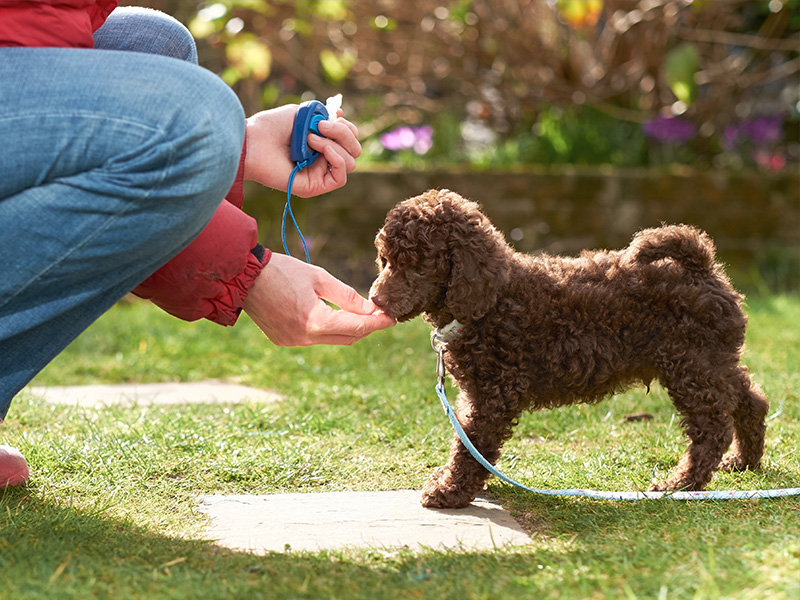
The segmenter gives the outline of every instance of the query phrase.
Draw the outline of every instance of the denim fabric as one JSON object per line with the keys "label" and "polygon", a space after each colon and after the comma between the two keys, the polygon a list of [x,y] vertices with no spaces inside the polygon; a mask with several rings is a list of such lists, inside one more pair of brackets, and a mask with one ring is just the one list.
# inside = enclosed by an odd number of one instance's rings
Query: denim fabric
{"label": "denim fabric", "polygon": [[148,8],[130,7],[120,7],[113,12],[102,27],[94,33],[95,49],[117,50],[156,54],[176,58],[197,64],[198,60],[195,42],[188,30],[178,21],[172,17]]}
{"label": "denim fabric", "polygon": [[[205,227],[234,180],[244,137],[244,113],[234,93],[215,75],[184,60],[137,52],[90,49],[0,48],[0,319],[0,421],[5,417],[12,399],[23,386],[85,328],[113,304],[188,244]],[[99,46],[111,44],[144,51],[148,46],[192,60],[194,46],[182,26],[153,12],[116,19],[117,11],[98,32]],[[143,37],[145,47],[124,44],[126,31]],[[159,29],[173,36],[167,47],[158,46]]]}

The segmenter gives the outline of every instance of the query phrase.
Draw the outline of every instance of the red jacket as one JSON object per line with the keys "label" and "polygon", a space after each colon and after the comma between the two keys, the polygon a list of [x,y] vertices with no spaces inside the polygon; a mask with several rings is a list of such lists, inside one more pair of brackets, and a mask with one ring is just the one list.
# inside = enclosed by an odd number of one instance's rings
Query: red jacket
{"label": "red jacket", "polygon": [[57,47],[70,47],[89,48],[93,47],[92,33],[101,26],[107,17],[118,4],[119,0],[0,0],[0,46]]}
{"label": "red jacket", "polygon": [[[134,294],[149,299],[169,313],[186,320],[205,318],[224,325],[233,325],[241,311],[245,296],[272,255],[267,249],[260,260],[250,251],[257,246],[257,226],[255,220],[242,212],[245,144],[235,182],[208,225],[191,244],[137,287]],[[59,47],[93,48],[93,34],[118,4],[118,0],[0,0],[0,46]]]}

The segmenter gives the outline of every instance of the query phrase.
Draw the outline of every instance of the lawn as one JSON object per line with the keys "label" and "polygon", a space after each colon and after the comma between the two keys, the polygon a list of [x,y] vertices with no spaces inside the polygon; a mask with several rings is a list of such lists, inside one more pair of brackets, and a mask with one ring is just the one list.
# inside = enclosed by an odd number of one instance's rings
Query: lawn
{"label": "lawn", "polygon": [[[797,600],[800,596],[800,498],[736,501],[654,501],[624,502],[537,496],[491,480],[489,490],[533,535],[530,546],[486,552],[363,550],[271,554],[261,557],[220,549],[200,539],[208,520],[197,509],[196,496],[217,493],[267,493],[420,488],[433,467],[444,462],[452,433],[435,395],[435,356],[429,346],[427,327],[419,320],[373,335],[350,348],[319,347],[296,349],[274,348],[245,316],[234,329],[203,322],[185,324],[142,302],[120,303],[86,332],[36,379],[40,385],[220,379],[276,390],[286,398],[277,404],[254,404],[111,408],[98,411],[44,405],[24,393],[14,401],[0,439],[23,450],[34,472],[28,487],[0,491],[0,598],[338,598],[342,599],[421,598],[720,598]],[[673,408],[662,389],[654,385],[649,394],[638,388],[594,406],[573,407],[523,416],[499,466],[511,476],[534,487],[587,487],[612,490],[640,490],[673,467],[685,444]],[[777,296],[750,300],[746,362],[771,399],[764,466],[756,472],[717,475],[708,489],[746,489],[800,486],[800,297]],[[626,422],[626,413],[652,413],[652,421]]]}

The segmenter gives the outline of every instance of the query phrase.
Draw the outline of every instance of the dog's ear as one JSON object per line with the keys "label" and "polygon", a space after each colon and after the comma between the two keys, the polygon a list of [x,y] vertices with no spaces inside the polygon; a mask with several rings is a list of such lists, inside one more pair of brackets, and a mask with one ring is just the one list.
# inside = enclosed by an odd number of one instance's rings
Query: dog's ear
{"label": "dog's ear", "polygon": [[446,306],[453,314],[454,318],[465,324],[482,317],[496,304],[499,296],[509,277],[510,257],[512,252],[500,233],[481,215],[481,220],[477,224],[473,218],[465,227],[455,227],[448,239],[448,249],[450,257],[450,277],[446,297]]}

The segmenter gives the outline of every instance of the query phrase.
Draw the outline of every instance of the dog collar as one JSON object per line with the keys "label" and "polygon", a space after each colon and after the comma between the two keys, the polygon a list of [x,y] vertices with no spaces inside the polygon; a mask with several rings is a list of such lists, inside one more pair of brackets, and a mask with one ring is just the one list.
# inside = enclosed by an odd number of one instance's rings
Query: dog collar
{"label": "dog collar", "polygon": [[441,344],[445,345],[461,336],[463,332],[463,325],[455,319],[448,324],[433,331],[431,337],[432,345],[435,347]]}

